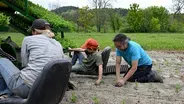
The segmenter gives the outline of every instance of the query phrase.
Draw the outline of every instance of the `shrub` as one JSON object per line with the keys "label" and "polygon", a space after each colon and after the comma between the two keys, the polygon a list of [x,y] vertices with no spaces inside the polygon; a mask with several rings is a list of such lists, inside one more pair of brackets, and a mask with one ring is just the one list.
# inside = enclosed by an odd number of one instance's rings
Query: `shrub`
{"label": "shrub", "polygon": [[0,25],[3,26],[7,26],[9,24],[10,18],[5,15],[2,13],[0,13]]}
{"label": "shrub", "polygon": [[61,38],[60,35],[56,34],[56,40],[60,42],[64,49],[68,49],[68,47],[73,48],[77,47],[75,43],[67,38]]}

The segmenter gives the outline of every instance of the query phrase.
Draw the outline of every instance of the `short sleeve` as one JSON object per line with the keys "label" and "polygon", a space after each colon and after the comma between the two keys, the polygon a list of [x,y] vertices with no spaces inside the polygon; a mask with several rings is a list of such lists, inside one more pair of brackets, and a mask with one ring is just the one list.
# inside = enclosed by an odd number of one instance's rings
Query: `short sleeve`
{"label": "short sleeve", "polygon": [[131,61],[139,60],[141,58],[141,54],[140,53],[139,48],[135,47],[132,52]]}
{"label": "short sleeve", "polygon": [[101,55],[97,54],[96,59],[96,65],[98,66],[103,64],[102,57]]}
{"label": "short sleeve", "polygon": [[116,48],[116,56],[122,56],[122,55],[120,50]]}

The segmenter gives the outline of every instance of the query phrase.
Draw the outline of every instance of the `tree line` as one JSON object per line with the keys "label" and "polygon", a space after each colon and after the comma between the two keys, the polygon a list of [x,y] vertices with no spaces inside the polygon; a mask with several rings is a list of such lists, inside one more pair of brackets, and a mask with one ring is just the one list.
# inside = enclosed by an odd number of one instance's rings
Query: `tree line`
{"label": "tree line", "polygon": [[169,10],[164,7],[160,6],[151,6],[144,9],[141,9],[138,4],[135,3],[130,5],[131,6],[127,9],[119,8],[112,8],[111,2],[109,2],[113,0],[92,0],[92,4],[93,8],[87,6],[80,8],[72,6],[64,7],[59,7],[52,11],[61,16],[65,18],[65,20],[71,21],[75,27],[75,31],[80,32],[105,32],[103,33],[110,32],[184,32],[184,14],[183,16],[182,10],[184,6],[184,0],[173,0],[173,13],[170,13]]}

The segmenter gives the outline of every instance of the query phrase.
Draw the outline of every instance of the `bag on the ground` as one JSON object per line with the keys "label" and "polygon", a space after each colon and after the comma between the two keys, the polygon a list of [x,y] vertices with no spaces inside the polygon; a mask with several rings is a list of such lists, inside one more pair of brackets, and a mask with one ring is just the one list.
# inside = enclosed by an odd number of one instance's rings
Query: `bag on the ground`
{"label": "bag on the ground", "polygon": [[21,59],[20,52],[21,54],[21,49],[16,43],[12,41],[10,36],[6,39],[2,40],[0,50],[0,56],[8,59],[13,62],[16,67],[21,68]]}

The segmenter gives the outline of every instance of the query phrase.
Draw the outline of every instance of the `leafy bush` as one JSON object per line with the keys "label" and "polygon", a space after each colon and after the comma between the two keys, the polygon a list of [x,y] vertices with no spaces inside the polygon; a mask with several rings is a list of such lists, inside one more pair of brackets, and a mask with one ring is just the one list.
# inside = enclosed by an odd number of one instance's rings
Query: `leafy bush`
{"label": "leafy bush", "polygon": [[56,40],[60,42],[64,49],[68,49],[68,47],[73,48],[77,47],[75,43],[72,41],[66,38],[61,38],[60,35],[57,34],[55,38],[56,38]]}
{"label": "leafy bush", "polygon": [[15,15],[11,16],[11,21],[10,19],[11,24],[13,24],[19,28],[20,29],[24,31],[24,32],[28,32],[27,31],[29,27],[32,23],[32,21],[24,16],[19,14],[13,14]]}
{"label": "leafy bush", "polygon": [[[73,26],[70,22],[66,21],[62,18],[54,13],[53,13],[46,9],[29,1],[28,4],[28,14],[33,17],[36,18],[40,18],[45,19],[50,23],[53,28],[67,28],[71,30],[73,30],[74,27]],[[24,10],[26,10],[25,5],[25,4],[24,0],[6,0],[10,3],[14,5],[15,5],[22,10],[26,11]]]}
{"label": "leafy bush", "polygon": [[158,18],[154,18],[154,16],[151,20],[151,25],[150,23],[151,27],[151,32],[159,32],[160,31],[160,27],[159,20]]}
{"label": "leafy bush", "polygon": [[178,20],[174,20],[172,21],[171,22],[169,28],[169,32],[184,32],[184,27],[183,29],[184,24],[181,22],[176,21]]}
{"label": "leafy bush", "polygon": [[9,24],[10,18],[8,17],[2,13],[0,13],[0,24],[1,26],[5,26]]}

